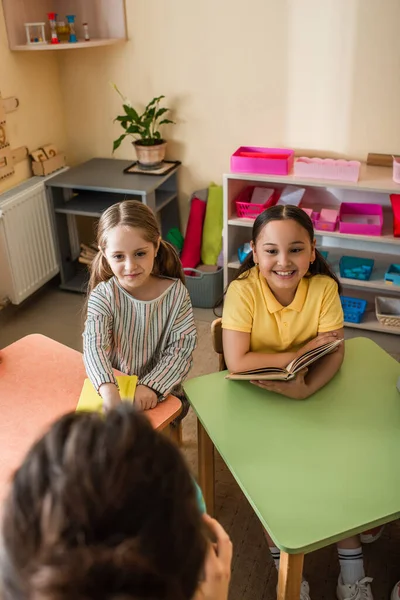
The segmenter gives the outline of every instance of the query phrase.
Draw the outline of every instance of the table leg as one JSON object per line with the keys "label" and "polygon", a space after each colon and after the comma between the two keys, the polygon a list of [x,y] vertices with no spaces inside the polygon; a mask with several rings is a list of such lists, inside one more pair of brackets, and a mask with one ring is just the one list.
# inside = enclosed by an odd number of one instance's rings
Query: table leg
{"label": "table leg", "polygon": [[302,579],[304,556],[303,554],[291,554],[281,551],[280,558],[280,564],[278,578],[278,587],[277,600],[299,600],[300,596],[300,590]]}
{"label": "table leg", "polygon": [[169,427],[170,431],[170,435],[171,439],[173,439],[178,446],[182,446],[183,440],[182,421],[179,422],[179,423]]}
{"label": "table leg", "polygon": [[214,488],[215,482],[214,446],[214,444],[202,425],[198,419],[197,421],[198,437],[198,470],[199,484],[203,494],[208,514],[212,516],[214,515],[215,503],[215,492]]}

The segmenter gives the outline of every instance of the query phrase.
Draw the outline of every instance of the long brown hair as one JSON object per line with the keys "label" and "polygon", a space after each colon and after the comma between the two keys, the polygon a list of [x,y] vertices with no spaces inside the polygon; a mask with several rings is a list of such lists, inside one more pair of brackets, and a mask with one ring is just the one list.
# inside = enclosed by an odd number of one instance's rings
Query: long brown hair
{"label": "long brown hair", "polygon": [[3,519],[3,548],[2,565],[3,589],[10,600],[92,600],[119,598],[135,600],[191,600],[202,574],[207,548],[207,535],[197,503],[192,477],[181,453],[167,437],[154,430],[146,417],[125,402],[104,417],[94,413],[71,413],[60,418],[32,448],[14,477],[11,490],[6,502]]}
{"label": "long brown hair", "polygon": [[[256,219],[253,225],[252,232],[252,238],[253,244],[256,244],[258,238],[262,230],[269,222],[274,221],[287,220],[291,219],[295,221],[307,231],[311,244],[314,244],[314,229],[312,221],[305,211],[295,206],[289,205],[275,205],[262,212]],[[341,285],[336,275],[322,255],[316,248],[315,251],[315,260],[309,267],[309,272],[307,276],[311,277],[318,274],[329,276],[337,283],[339,292],[341,294]],[[250,252],[235,274],[234,280],[246,278],[249,274],[250,269],[255,266],[253,252]]]}
{"label": "long brown hair", "polygon": [[[107,244],[107,237],[110,230],[119,225],[140,229],[143,233],[145,239],[156,247],[161,236],[160,229],[156,217],[149,207],[140,202],[132,200],[125,200],[110,207],[102,213],[98,223],[96,241],[99,250],[91,265],[88,289],[88,295],[101,282],[109,280],[113,275],[112,271],[104,255]],[[181,279],[185,283],[184,274],[180,260],[173,246],[162,239],[154,262],[153,275],[164,276]]]}

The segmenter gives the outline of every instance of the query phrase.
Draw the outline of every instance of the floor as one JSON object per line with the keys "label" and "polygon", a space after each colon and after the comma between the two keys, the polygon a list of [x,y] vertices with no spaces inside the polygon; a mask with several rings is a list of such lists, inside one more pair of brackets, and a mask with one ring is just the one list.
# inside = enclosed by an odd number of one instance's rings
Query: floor
{"label": "floor", "polygon": [[[276,572],[269,554],[259,522],[231,475],[221,460],[217,458],[216,471],[216,516],[228,531],[234,544],[234,554],[230,600],[273,600],[276,596]],[[19,307],[8,307],[0,312],[0,348],[30,333],[42,333],[77,350],[82,350],[81,333],[84,321],[82,296],[59,291],[54,282]],[[400,526],[396,523],[387,526],[381,539],[373,545],[364,548],[367,575],[375,578],[373,586],[375,600],[387,600],[392,586],[400,577]],[[329,547],[307,556],[305,560],[305,574],[310,583],[313,600],[334,600],[338,569],[335,547]],[[195,353],[191,377],[216,371],[218,367],[218,360],[211,348],[210,323],[214,317],[212,310],[194,309],[199,337],[199,343]],[[191,468],[196,472],[197,460],[196,419],[190,412],[184,423],[184,452]],[[383,334],[371,334],[372,338],[386,350],[400,360],[400,344],[398,336]],[[346,337],[355,337],[365,333],[358,330],[346,329]],[[366,482],[364,492],[368,495],[368,486],[374,482]]]}

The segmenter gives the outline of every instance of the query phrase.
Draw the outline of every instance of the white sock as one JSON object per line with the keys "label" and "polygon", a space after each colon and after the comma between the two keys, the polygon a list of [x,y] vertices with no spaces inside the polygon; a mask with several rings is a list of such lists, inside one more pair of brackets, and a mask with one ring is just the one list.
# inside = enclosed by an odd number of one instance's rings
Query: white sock
{"label": "white sock", "polygon": [[358,581],[365,577],[362,548],[360,547],[356,549],[344,549],[338,548],[338,554],[341,571],[341,576],[344,584],[353,585]]}
{"label": "white sock", "polygon": [[280,557],[280,550],[276,547],[269,547],[270,552],[274,561],[276,569],[279,571]]}

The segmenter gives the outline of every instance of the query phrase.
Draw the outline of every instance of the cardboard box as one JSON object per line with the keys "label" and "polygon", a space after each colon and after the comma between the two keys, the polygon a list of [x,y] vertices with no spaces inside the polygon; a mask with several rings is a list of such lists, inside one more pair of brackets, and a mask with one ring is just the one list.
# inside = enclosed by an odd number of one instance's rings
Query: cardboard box
{"label": "cardboard box", "polygon": [[34,175],[41,176],[45,176],[50,174],[57,170],[58,170],[65,166],[65,155],[62,153],[60,153],[55,156],[49,159],[40,162],[32,161],[32,168]]}

